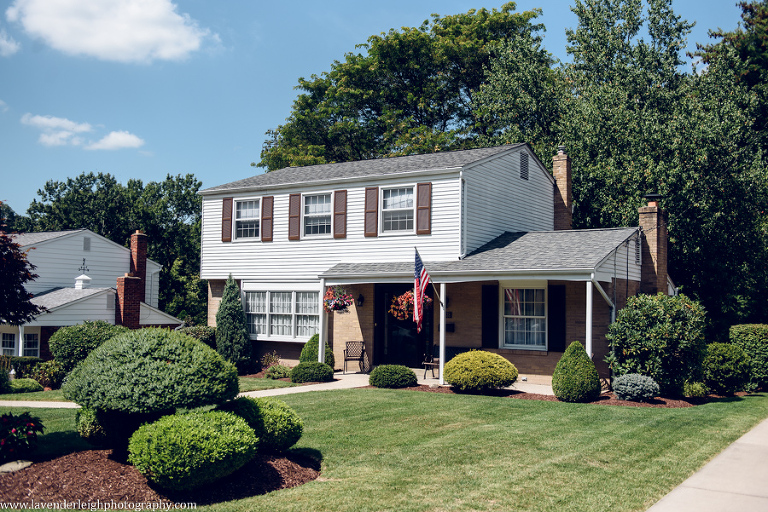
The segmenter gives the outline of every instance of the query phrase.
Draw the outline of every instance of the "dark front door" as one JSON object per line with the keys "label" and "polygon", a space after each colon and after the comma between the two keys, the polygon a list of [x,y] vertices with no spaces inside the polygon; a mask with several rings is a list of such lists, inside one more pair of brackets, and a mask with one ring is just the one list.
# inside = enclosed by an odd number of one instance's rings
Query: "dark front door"
{"label": "dark front door", "polygon": [[423,322],[421,332],[417,334],[416,325],[412,319],[399,320],[389,313],[393,298],[413,289],[413,285],[399,284],[377,284],[375,288],[375,317],[374,350],[375,364],[397,364],[415,368],[420,367],[429,342],[432,338],[432,309],[427,311]]}

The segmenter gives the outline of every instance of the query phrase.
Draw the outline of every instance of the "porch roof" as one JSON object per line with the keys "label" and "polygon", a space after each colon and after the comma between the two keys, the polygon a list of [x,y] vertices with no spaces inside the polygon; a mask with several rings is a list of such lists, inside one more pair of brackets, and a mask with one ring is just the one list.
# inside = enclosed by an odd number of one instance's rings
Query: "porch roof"
{"label": "porch roof", "polygon": [[[427,260],[424,265],[434,280],[438,282],[451,282],[504,279],[536,279],[589,280],[591,275],[605,258],[637,232],[636,228],[621,228],[505,233],[471,253],[462,260],[433,262]],[[414,262],[410,260],[401,262],[373,263],[338,263],[319,276],[331,284],[348,284],[359,282],[410,281],[413,277]]]}

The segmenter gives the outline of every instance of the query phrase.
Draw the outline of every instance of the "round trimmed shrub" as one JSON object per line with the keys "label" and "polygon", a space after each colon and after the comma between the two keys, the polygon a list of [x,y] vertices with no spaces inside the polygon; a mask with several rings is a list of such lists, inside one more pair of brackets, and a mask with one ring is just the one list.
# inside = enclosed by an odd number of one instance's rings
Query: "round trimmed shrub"
{"label": "round trimmed shrub", "polygon": [[198,340],[204,343],[215,350],[216,348],[216,328],[211,326],[196,325],[198,326],[189,326],[178,330],[180,332]]}
{"label": "round trimmed shrub", "polygon": [[290,378],[291,372],[291,368],[287,366],[279,364],[276,364],[271,366],[266,370],[265,375],[266,378],[275,379]]}
{"label": "round trimmed shrub", "polygon": [[116,326],[103,321],[87,321],[82,324],[71,326],[62,327],[53,333],[49,340],[49,346],[55,360],[62,364],[68,374],[76,365],[82,361],[95,349],[116,336],[131,331],[123,326]]}
{"label": "round trimmed shrub", "polygon": [[659,384],[661,394],[665,396],[678,396],[682,394],[684,382],[700,380],[701,366],[706,349],[705,338],[706,313],[702,306],[684,295],[670,296],[660,293],[656,295],[637,295],[628,299],[627,306],[619,311],[615,322],[610,325],[606,336],[611,350],[606,359],[614,375],[619,376],[629,373],[637,373],[649,376]]}
{"label": "round trimmed shrub", "polygon": [[255,432],[260,441],[260,449],[276,452],[283,452],[295,444],[301,437],[303,433],[303,422],[296,412],[283,401],[272,398],[240,397],[217,407],[217,409],[231,412],[243,418]]}
{"label": "round trimmed shrub", "polygon": [[659,385],[650,377],[638,374],[625,374],[614,379],[612,387],[618,399],[622,400],[642,402],[647,401],[659,395]]}
{"label": "round trimmed shrub", "polygon": [[745,352],[738,346],[725,343],[713,343],[708,346],[703,365],[704,384],[716,394],[727,395],[744,390],[750,380],[750,373],[751,367],[749,359]]}
{"label": "round trimmed shrub", "polygon": [[26,393],[43,391],[45,389],[37,381],[31,378],[21,378],[10,381],[10,393]]}
{"label": "round trimmed shrub", "polygon": [[[319,352],[319,334],[314,334],[306,343],[302,349],[299,360],[301,362],[318,362]],[[326,340],[325,347],[325,363],[333,369],[335,366],[335,357],[331,347]]]}
{"label": "round trimmed shrub", "polygon": [[234,472],[250,461],[257,452],[259,441],[253,429],[241,418],[231,413],[220,411],[210,411],[178,415],[168,415],[153,423],[143,425],[130,437],[128,461],[150,480],[162,487],[174,490],[188,490],[213,482]]}
{"label": "round trimmed shrub", "polygon": [[686,381],[684,384],[684,392],[683,396],[687,397],[696,398],[702,398],[707,396],[709,392],[706,386],[701,382],[692,382]]}
{"label": "round trimmed shrub", "polygon": [[98,416],[98,412],[85,406],[77,410],[75,418],[76,426],[79,435],[88,442],[97,446],[108,446],[108,436],[106,431],[99,421]]}
{"label": "round trimmed shrub", "polygon": [[369,384],[378,388],[401,388],[415,386],[417,385],[417,377],[414,371],[407,367],[402,365],[378,365],[371,373],[369,377]]}
{"label": "round trimmed shrub", "polygon": [[746,324],[731,326],[729,334],[729,342],[741,348],[746,353],[750,360],[751,366],[751,382],[754,387],[764,387],[768,386],[768,325],[762,324]]}
{"label": "round trimmed shrub", "polygon": [[600,396],[601,388],[598,374],[594,364],[579,341],[575,341],[570,344],[557,364],[552,377],[552,388],[555,395],[559,400],[567,402],[590,402],[595,400]]}
{"label": "round trimmed shrub", "polygon": [[41,386],[56,389],[60,388],[63,381],[66,376],[66,372],[63,366],[58,362],[54,360],[39,363],[32,369],[32,378],[36,380]]}
{"label": "round trimmed shrub", "polygon": [[302,362],[291,370],[290,378],[292,382],[296,383],[313,382],[328,382],[333,380],[333,368],[326,364],[315,361],[313,362]]}
{"label": "round trimmed shrub", "polygon": [[490,352],[478,350],[472,350],[457,355],[444,365],[444,380],[457,390],[478,392],[495,388],[500,388],[512,385],[518,377],[518,371],[515,366],[502,356]]}

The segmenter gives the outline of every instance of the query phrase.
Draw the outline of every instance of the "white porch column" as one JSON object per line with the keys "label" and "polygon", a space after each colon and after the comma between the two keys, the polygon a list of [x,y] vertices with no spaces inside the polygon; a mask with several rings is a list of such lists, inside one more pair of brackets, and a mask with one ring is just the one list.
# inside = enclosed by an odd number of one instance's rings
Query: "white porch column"
{"label": "white porch column", "polygon": [[446,314],[445,303],[447,299],[446,292],[446,285],[444,282],[440,284],[440,318],[439,341],[439,384],[444,385],[445,344],[446,322]]}
{"label": "white porch column", "polygon": [[593,354],[592,351],[592,321],[593,299],[593,284],[590,279],[586,284],[587,288],[586,299],[586,319],[585,348],[588,356],[591,360]]}
{"label": "white porch column", "polygon": [[325,312],[323,300],[325,292],[325,279],[320,280],[321,287],[319,295],[319,333],[318,356],[318,361],[322,363],[325,362],[325,346],[327,338],[327,313]]}
{"label": "white porch column", "polygon": [[16,355],[20,357],[23,356],[24,333],[24,325],[20,325],[18,326],[19,332],[19,336],[18,343],[16,349],[17,354]]}

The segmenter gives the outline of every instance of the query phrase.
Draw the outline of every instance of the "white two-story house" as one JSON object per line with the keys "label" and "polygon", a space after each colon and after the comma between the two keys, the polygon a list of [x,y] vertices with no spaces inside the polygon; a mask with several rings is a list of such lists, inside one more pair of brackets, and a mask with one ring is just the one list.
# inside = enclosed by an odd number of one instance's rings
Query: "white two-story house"
{"label": "white two-story house", "polygon": [[[448,354],[477,347],[504,355],[524,374],[550,374],[569,342],[582,340],[604,376],[605,334],[614,312],[638,291],[667,291],[665,227],[657,205],[641,209],[641,227],[571,230],[570,160],[562,147],[554,158],[552,174],[525,143],[488,148],[282,169],[200,191],[203,202],[201,277],[209,281],[209,322],[212,326],[227,276],[238,280],[252,340],[261,352],[277,351],[285,360],[296,359],[303,344],[314,332],[330,342],[340,368],[345,341],[364,340],[369,363],[419,366],[433,346],[445,345]],[[389,313],[393,299],[414,286],[414,253],[417,248],[439,294],[420,334],[411,320],[399,320]],[[341,285],[356,299],[347,312],[324,313],[321,302],[327,287]],[[642,228],[650,233],[652,240],[644,243]]]}

